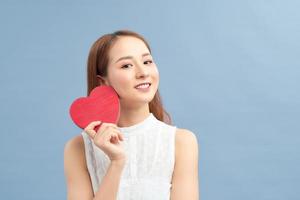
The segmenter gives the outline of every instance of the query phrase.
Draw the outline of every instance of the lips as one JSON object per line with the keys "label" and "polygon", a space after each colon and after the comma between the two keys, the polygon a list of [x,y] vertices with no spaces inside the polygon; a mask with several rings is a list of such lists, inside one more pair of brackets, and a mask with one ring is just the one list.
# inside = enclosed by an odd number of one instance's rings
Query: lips
{"label": "lips", "polygon": [[139,84],[134,87],[137,88],[138,86],[150,84],[148,85],[151,86],[151,83],[149,82],[146,82]]}

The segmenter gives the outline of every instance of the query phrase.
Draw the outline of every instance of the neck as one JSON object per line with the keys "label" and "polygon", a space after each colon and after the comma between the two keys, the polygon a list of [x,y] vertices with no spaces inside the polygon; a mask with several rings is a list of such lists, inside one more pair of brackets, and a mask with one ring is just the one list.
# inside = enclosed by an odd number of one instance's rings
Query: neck
{"label": "neck", "polygon": [[125,108],[121,106],[120,110],[120,114],[119,119],[117,125],[119,127],[126,127],[131,126],[138,123],[142,121],[148,117],[150,113],[149,106],[149,104],[148,103],[138,108]]}

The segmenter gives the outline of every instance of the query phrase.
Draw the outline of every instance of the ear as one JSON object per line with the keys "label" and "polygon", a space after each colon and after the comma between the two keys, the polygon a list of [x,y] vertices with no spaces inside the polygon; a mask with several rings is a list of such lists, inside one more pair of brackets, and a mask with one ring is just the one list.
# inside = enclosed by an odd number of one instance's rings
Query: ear
{"label": "ear", "polygon": [[99,85],[109,85],[107,79],[106,78],[99,75],[97,75],[97,77]]}

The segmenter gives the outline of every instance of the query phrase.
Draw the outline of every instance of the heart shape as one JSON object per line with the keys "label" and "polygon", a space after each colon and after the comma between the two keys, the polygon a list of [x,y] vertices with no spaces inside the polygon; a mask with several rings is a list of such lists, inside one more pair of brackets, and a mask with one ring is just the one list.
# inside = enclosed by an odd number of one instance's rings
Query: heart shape
{"label": "heart shape", "polygon": [[69,111],[71,117],[74,123],[79,127],[83,129],[90,123],[93,121],[101,121],[102,123],[94,128],[97,133],[97,131],[103,122],[108,123],[112,123],[116,124],[119,118],[120,112],[120,105],[118,96],[115,90],[110,86],[106,86],[98,86],[93,89],[88,97],[81,97],[76,99],[71,105]]}

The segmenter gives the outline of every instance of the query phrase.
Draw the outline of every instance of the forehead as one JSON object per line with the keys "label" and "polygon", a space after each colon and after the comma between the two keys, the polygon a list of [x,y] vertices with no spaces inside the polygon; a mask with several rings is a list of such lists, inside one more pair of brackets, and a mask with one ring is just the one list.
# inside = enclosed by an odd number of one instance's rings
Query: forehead
{"label": "forehead", "polygon": [[109,52],[109,56],[111,61],[114,61],[121,57],[126,56],[136,56],[140,57],[143,53],[150,53],[145,43],[140,39],[135,37],[127,36],[122,36],[118,38],[111,48]]}

